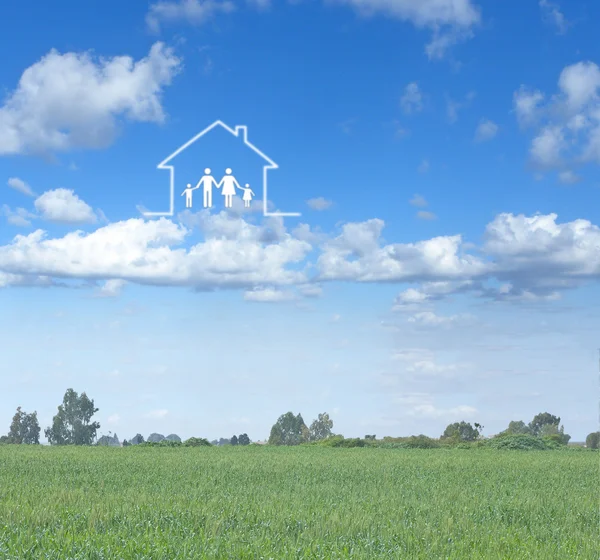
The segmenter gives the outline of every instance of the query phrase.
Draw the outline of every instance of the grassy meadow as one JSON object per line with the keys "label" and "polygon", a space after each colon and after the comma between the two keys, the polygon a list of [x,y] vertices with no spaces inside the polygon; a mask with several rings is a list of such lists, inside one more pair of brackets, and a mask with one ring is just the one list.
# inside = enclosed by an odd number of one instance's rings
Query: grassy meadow
{"label": "grassy meadow", "polygon": [[15,446],[0,446],[0,559],[5,560],[48,559],[67,560],[285,559],[484,559],[598,560],[600,523],[599,501],[600,453],[587,451],[515,451],[442,449],[422,450],[299,447],[141,448]]}

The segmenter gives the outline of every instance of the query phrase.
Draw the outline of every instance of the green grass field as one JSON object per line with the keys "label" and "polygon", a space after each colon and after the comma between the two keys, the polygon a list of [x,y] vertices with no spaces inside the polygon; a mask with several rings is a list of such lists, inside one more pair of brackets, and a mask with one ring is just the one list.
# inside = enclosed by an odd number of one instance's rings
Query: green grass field
{"label": "green grass field", "polygon": [[600,454],[587,451],[553,451],[429,450],[244,447],[206,448],[60,448],[0,445],[0,559],[55,559],[241,559],[394,559],[599,559],[600,503]]}

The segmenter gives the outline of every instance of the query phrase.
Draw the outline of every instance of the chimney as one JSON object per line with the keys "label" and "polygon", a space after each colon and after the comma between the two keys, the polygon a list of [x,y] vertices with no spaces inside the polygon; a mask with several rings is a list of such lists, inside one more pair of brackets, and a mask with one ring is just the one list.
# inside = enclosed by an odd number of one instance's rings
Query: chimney
{"label": "chimney", "polygon": [[236,136],[240,137],[244,142],[247,142],[247,127],[245,126],[236,126],[235,129]]}

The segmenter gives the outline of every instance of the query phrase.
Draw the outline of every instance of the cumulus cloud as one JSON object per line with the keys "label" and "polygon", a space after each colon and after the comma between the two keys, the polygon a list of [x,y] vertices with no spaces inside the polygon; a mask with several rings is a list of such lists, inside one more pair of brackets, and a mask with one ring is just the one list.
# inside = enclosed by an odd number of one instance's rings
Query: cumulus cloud
{"label": "cumulus cloud", "polygon": [[383,221],[374,219],[361,223],[344,224],[340,235],[325,244],[317,262],[320,277],[325,280],[353,280],[359,282],[410,282],[444,277],[448,279],[480,275],[486,272],[487,264],[473,255],[459,254],[462,242],[461,236],[438,237],[416,243],[380,245],[380,238],[384,225]]}
{"label": "cumulus cloud", "polygon": [[14,211],[6,204],[2,206],[2,213],[6,218],[8,223],[15,226],[22,227],[26,227],[31,226],[31,220],[36,218],[37,216],[23,208],[18,208]]}
{"label": "cumulus cloud", "polygon": [[61,189],[50,190],[44,193],[34,201],[34,205],[41,218],[51,222],[70,224],[76,224],[95,223],[97,218],[92,208],[82,200],[71,190],[59,188]]}
{"label": "cumulus cloud", "polygon": [[248,301],[266,303],[277,303],[293,301],[297,298],[295,293],[291,291],[282,290],[271,288],[256,288],[256,289],[244,292],[244,299]]}
{"label": "cumulus cloud", "polygon": [[108,146],[114,140],[120,120],[147,122],[162,122],[165,117],[161,102],[161,93],[181,67],[181,61],[163,43],[155,43],[146,58],[135,62],[129,55],[97,60],[88,53],[60,53],[54,49],[24,71],[16,88],[0,108],[0,155],[19,154],[47,154],[65,151],[74,148],[99,148]]}
{"label": "cumulus cloud", "polygon": [[466,294],[503,301],[546,301],[554,299],[563,291],[600,278],[600,228],[586,220],[559,223],[556,214],[528,216],[502,213],[486,226],[482,244],[476,246],[465,242],[460,235],[440,236],[411,243],[387,243],[381,238],[386,223],[378,219],[343,224],[336,234],[314,234],[300,227],[288,232],[281,217],[264,219],[256,225],[225,211],[213,214],[204,210],[195,214],[187,213],[185,221],[133,219],[99,226],[92,232],[75,231],[53,239],[41,228],[27,235],[18,235],[10,242],[0,247],[0,272],[10,278],[44,278],[61,281],[106,282],[99,291],[105,295],[117,292],[127,282],[152,285],[186,286],[201,290],[228,289],[244,290],[246,299],[253,301],[282,301],[294,298],[320,296],[324,282],[388,283],[413,284],[398,295],[393,309],[412,313],[416,323],[436,322],[433,315],[415,315],[428,311],[432,303],[457,294]]}
{"label": "cumulus cloud", "polygon": [[98,297],[117,297],[121,292],[123,288],[127,283],[123,280],[119,279],[112,279],[106,281],[97,292]]}
{"label": "cumulus cloud", "polygon": [[485,229],[484,242],[476,255],[470,253],[461,236],[443,236],[413,243],[381,244],[381,235],[384,224],[379,220],[344,225],[342,233],[324,244],[316,265],[321,279],[361,282],[421,282],[424,287],[407,290],[395,304],[400,307],[437,299],[456,293],[474,292],[486,297],[503,297],[496,287],[485,286],[484,282],[494,280],[513,284],[513,291],[528,292],[546,297],[556,291],[573,287],[585,281],[600,279],[600,228],[585,219],[559,224],[555,214],[529,216],[505,214],[497,216]]}
{"label": "cumulus cloud", "polygon": [[[182,245],[191,232],[187,228],[164,219],[150,221],[132,219],[102,226],[91,233],[76,231],[52,240],[42,229],[25,236],[19,235],[8,245],[0,247],[0,271],[16,274],[34,274],[68,278],[78,278],[103,280],[116,278],[141,284],[190,286],[203,289],[224,288],[251,288],[257,285],[289,285],[306,283],[306,274],[288,267],[302,261],[311,247],[308,243],[298,240],[287,234],[279,241],[261,241],[261,228],[245,223],[237,227],[222,221],[220,231],[215,224],[208,224],[205,240],[186,249]],[[215,215],[217,222],[221,216]]]}
{"label": "cumulus cloud", "polygon": [[426,52],[430,59],[442,58],[451,46],[470,37],[473,29],[480,21],[480,12],[472,0],[335,0],[339,3],[350,5],[361,15],[367,17],[380,14],[403,21],[409,22],[418,28],[424,28],[433,30],[433,37],[431,41],[426,47]]}
{"label": "cumulus cloud", "polygon": [[[226,0],[222,1],[208,0],[164,0],[152,4],[146,17],[146,22],[150,30],[154,32],[159,32],[161,23],[170,23],[185,22],[194,25],[202,25],[220,13],[230,13],[235,10],[235,6],[233,2]],[[265,8],[268,4],[268,0],[256,0],[257,7]]]}
{"label": "cumulus cloud", "polygon": [[421,327],[450,327],[465,324],[470,322],[474,319],[469,315],[464,314],[448,316],[441,316],[431,311],[423,311],[409,317],[407,321]]}
{"label": "cumulus cloud", "polygon": [[16,177],[13,177],[8,179],[7,183],[9,187],[21,193],[31,197],[35,196],[35,194],[29,185],[21,179]]}
{"label": "cumulus cloud", "polygon": [[499,128],[497,124],[490,120],[482,120],[479,124],[476,130],[475,137],[476,142],[483,142],[488,141],[492,139],[497,135]]}
{"label": "cumulus cloud", "polygon": [[590,163],[600,163],[600,68],[593,62],[585,61],[568,66],[561,72],[558,82],[558,93],[548,97],[539,91],[523,86],[514,94],[514,102],[515,112],[521,125],[533,131],[530,153],[532,163],[540,170],[572,171],[574,166]]}
{"label": "cumulus cloud", "polygon": [[322,197],[310,199],[307,201],[307,205],[314,210],[321,211],[328,209],[332,206],[332,201],[326,199]]}

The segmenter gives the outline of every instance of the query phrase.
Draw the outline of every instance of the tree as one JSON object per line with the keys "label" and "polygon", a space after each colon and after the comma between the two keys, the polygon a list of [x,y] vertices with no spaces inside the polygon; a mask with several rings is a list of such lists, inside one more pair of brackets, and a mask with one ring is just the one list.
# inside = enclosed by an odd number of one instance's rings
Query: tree
{"label": "tree", "polygon": [[533,433],[530,427],[522,421],[510,421],[507,430],[503,431],[503,435],[510,435],[525,434],[529,435]]}
{"label": "tree", "polygon": [[465,441],[475,441],[479,436],[480,432],[469,423],[462,421],[463,422],[458,422],[448,425],[440,438],[444,440],[459,441],[467,442]]}
{"label": "tree", "polygon": [[52,425],[45,430],[45,434],[51,445],[91,445],[96,437],[96,433],[100,426],[99,422],[91,422],[91,418],[99,409],[94,407],[94,401],[89,399],[84,391],[80,396],[72,389],[68,389],[64,395],[63,402],[58,408],[58,413],[54,416]]}
{"label": "tree", "polygon": [[543,425],[554,425],[558,426],[560,423],[560,417],[557,417],[549,413],[545,412],[544,413],[540,413],[535,416],[529,425],[531,432],[534,436],[540,436]]}
{"label": "tree", "polygon": [[561,442],[566,445],[571,438],[571,436],[564,433],[564,425],[559,428],[558,424],[543,424],[540,430],[539,436],[546,437],[559,436],[557,439]]}
{"label": "tree", "polygon": [[374,434],[370,435],[365,435],[364,438],[366,440],[376,440],[376,435]]}
{"label": "tree", "polygon": [[333,421],[332,421],[327,413],[322,413],[318,415],[318,418],[313,421],[310,427],[309,432],[308,441],[317,441],[325,439],[331,436],[332,434]]}
{"label": "tree", "polygon": [[29,414],[21,410],[21,407],[18,407],[11,424],[9,431],[8,437],[11,443],[20,444],[39,444],[40,428],[37,418],[37,411]]}
{"label": "tree", "polygon": [[268,443],[272,445],[297,445],[305,441],[307,429],[301,414],[294,416],[292,412],[288,412],[280,417],[272,427]]}
{"label": "tree", "polygon": [[238,439],[236,435],[233,435],[231,439],[230,440],[230,444],[233,445],[238,445]]}
{"label": "tree", "polygon": [[592,449],[598,449],[600,446],[600,431],[596,431],[598,432],[593,432],[589,434],[586,438],[586,447]]}
{"label": "tree", "polygon": [[126,440],[123,440],[122,445],[124,447],[130,446],[132,444]]}
{"label": "tree", "polygon": [[249,437],[245,432],[238,437],[238,445],[249,445],[250,443],[250,439]]}

